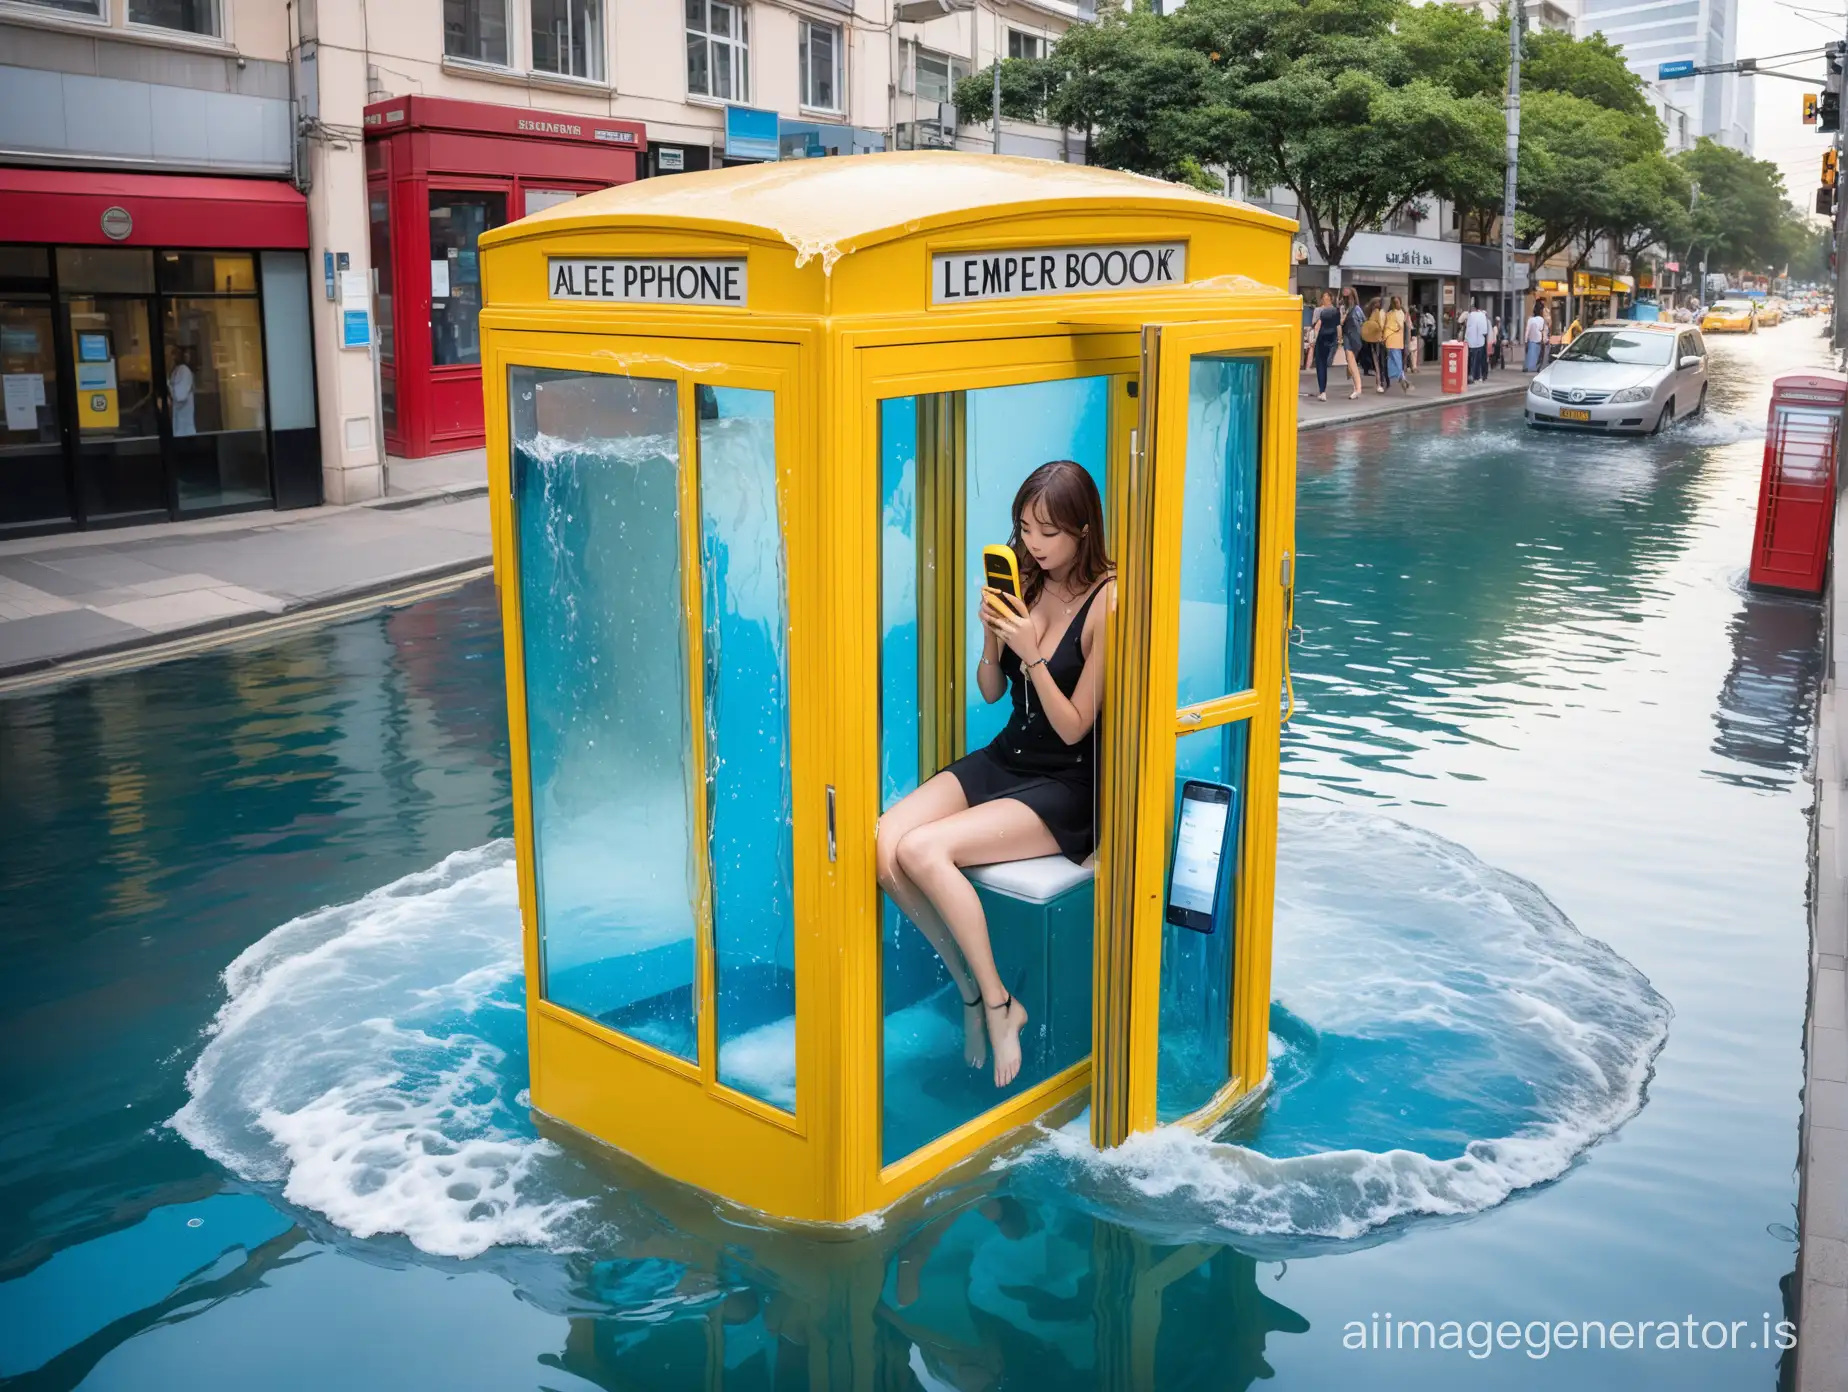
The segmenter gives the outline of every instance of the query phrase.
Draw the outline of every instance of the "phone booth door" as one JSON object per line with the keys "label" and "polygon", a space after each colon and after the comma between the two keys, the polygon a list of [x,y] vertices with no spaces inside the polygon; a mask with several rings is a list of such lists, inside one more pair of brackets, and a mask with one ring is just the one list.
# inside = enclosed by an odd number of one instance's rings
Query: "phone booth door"
{"label": "phone booth door", "polygon": [[1293,458],[1281,432],[1293,431],[1294,345],[1275,328],[1233,328],[1221,323],[1151,326],[1143,330],[1141,414],[1130,474],[1112,496],[1123,518],[1117,651],[1146,651],[1147,663],[1112,662],[1106,714],[1106,833],[1100,859],[1102,889],[1093,1082],[1093,1141],[1114,1146],[1131,1132],[1186,1118],[1210,1120],[1262,1083],[1267,1069],[1269,950],[1278,768],[1294,491]]}

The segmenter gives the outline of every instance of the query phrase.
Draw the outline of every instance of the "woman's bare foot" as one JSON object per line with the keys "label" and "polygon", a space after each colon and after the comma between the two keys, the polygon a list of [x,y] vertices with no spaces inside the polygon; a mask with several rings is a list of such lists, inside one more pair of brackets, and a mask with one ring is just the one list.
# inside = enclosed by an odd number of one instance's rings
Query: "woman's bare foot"
{"label": "woman's bare foot", "polygon": [[979,993],[973,1000],[964,1002],[965,1052],[965,1061],[970,1068],[981,1068],[987,1061],[987,1035],[983,1019],[982,1001]]}
{"label": "woman's bare foot", "polygon": [[1028,1020],[1028,1013],[1011,995],[1002,1003],[985,1006],[995,1061],[994,1081],[998,1088],[1008,1086],[1019,1073],[1021,1062],[1020,1032]]}

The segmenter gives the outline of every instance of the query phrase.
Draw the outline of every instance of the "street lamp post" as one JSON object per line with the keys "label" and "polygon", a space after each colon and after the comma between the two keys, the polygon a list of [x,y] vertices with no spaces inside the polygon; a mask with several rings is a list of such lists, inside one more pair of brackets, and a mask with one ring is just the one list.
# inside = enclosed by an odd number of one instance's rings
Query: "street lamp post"
{"label": "street lamp post", "polygon": [[1520,116],[1520,73],[1524,20],[1524,0],[1510,0],[1508,11],[1510,35],[1510,64],[1506,106],[1506,132],[1504,205],[1501,226],[1501,282],[1504,307],[1503,331],[1504,337],[1515,325],[1520,298],[1514,286],[1514,260]]}

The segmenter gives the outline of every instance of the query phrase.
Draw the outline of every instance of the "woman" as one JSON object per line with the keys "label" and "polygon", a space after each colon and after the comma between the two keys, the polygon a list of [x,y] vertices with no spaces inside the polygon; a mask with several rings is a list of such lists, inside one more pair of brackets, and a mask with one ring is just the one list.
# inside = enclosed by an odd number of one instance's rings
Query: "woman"
{"label": "woman", "polygon": [[1503,343],[1501,319],[1498,314],[1492,317],[1489,332],[1489,363],[1492,369],[1500,371],[1503,366]]}
{"label": "woman", "polygon": [[1524,332],[1525,359],[1524,371],[1531,375],[1539,371],[1548,329],[1544,301],[1536,301],[1531,317],[1527,321]]}
{"label": "woman", "polygon": [[1385,343],[1385,312],[1382,298],[1376,296],[1369,302],[1366,332],[1372,344],[1374,369],[1376,378],[1376,390],[1382,394],[1386,391],[1388,381],[1387,370],[1388,364]]}
{"label": "woman", "polygon": [[1400,296],[1395,295],[1391,298],[1385,321],[1385,336],[1388,382],[1396,382],[1407,395],[1414,390],[1405,378],[1407,345],[1416,341]]}
{"label": "woman", "polygon": [[1349,288],[1341,293],[1341,351],[1351,385],[1350,400],[1358,400],[1362,392],[1361,358],[1365,345],[1361,332],[1363,321],[1356,292]]}
{"label": "woman", "polygon": [[1321,293],[1313,324],[1315,334],[1313,357],[1317,383],[1317,400],[1325,402],[1330,363],[1340,342],[1341,313],[1335,308],[1331,293],[1325,290]]}
{"label": "woman", "polygon": [[1014,500],[1012,545],[1019,560],[1024,601],[985,589],[980,609],[985,636],[976,682],[990,704],[1011,692],[1012,716],[992,743],[955,761],[889,809],[877,824],[876,863],[879,884],[941,955],[964,1001],[965,1058],[972,1068],[985,1063],[985,1044],[993,1046],[995,1086],[1006,1087],[1019,1073],[1026,1010],[1009,994],[995,965],[982,904],[964,868],[1061,853],[1081,864],[1093,851],[1095,764],[1091,738],[1103,687],[1104,620],[1114,601],[1113,569],[1105,551],[1101,501],[1091,476],[1075,462],[1060,460],[1041,465],[1023,482]]}

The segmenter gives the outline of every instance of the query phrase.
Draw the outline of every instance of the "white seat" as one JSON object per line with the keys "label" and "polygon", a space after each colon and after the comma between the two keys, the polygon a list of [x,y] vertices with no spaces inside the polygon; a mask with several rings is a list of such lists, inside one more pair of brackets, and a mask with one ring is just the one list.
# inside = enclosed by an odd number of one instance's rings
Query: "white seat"
{"label": "white seat", "polygon": [[973,883],[992,891],[1024,902],[1041,905],[1050,903],[1077,887],[1092,880],[1095,872],[1092,857],[1080,866],[1062,855],[1055,854],[1038,858],[971,867],[966,872]]}

